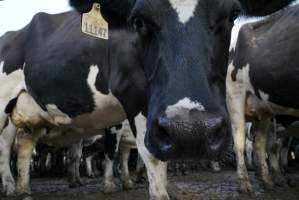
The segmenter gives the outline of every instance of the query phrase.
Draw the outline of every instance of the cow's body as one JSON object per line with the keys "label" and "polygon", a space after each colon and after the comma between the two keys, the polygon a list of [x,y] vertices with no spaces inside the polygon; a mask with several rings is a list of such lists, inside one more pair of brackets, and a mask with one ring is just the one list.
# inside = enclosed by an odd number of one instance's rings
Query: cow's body
{"label": "cow's body", "polygon": [[[18,169],[20,180],[17,185],[20,192],[29,192],[29,166],[32,149],[38,140],[58,146],[62,146],[98,134],[98,130],[118,124],[127,118],[123,105],[130,110],[131,120],[141,109],[142,102],[145,97],[145,79],[142,71],[138,66],[138,61],[134,59],[135,55],[127,41],[131,40],[124,31],[115,28],[111,33],[109,43],[83,34],[80,29],[80,15],[75,12],[69,12],[55,15],[50,15],[43,13],[37,14],[29,24],[19,31],[8,33],[1,39],[0,59],[1,67],[0,81],[2,82],[1,97],[0,130],[6,128],[9,113],[17,128],[25,128],[18,141],[19,145],[18,152]],[[139,98],[137,103],[128,100],[132,98]],[[49,128],[54,131],[49,133]]]}
{"label": "cow's body", "polygon": [[297,55],[299,51],[298,45],[299,39],[298,35],[299,31],[299,27],[297,22],[299,18],[299,7],[295,6],[273,15],[263,21],[249,24],[242,27],[240,31],[237,44],[233,58],[233,61],[229,64],[226,82],[227,92],[227,103],[229,112],[231,117],[233,134],[238,163],[238,173],[243,188],[247,189],[251,187],[249,181],[244,161],[244,149],[245,135],[244,131],[245,123],[245,115],[249,118],[258,120],[255,127],[255,148],[260,171],[264,182],[267,186],[272,187],[273,183],[270,177],[268,166],[266,162],[266,145],[267,135],[271,118],[277,115],[289,115],[299,117],[298,91],[299,69],[299,59]]}

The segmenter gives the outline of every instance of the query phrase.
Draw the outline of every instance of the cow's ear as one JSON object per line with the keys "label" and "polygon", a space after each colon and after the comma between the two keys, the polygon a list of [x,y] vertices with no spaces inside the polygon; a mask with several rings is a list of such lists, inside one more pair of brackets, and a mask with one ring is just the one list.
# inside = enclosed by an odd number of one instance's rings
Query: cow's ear
{"label": "cow's ear", "polygon": [[85,13],[91,10],[92,6],[94,2],[100,3],[102,10],[103,14],[107,17],[118,18],[127,19],[130,14],[132,8],[135,3],[136,0],[69,0],[71,6],[75,8],[78,12],[83,13]]}
{"label": "cow's ear", "polygon": [[100,1],[98,0],[71,0],[69,1],[71,6],[75,8],[78,12],[83,13],[85,13],[91,10],[93,3],[98,2]]}
{"label": "cow's ear", "polygon": [[245,13],[252,16],[264,16],[272,13],[286,6],[295,1],[296,0],[239,0]]}

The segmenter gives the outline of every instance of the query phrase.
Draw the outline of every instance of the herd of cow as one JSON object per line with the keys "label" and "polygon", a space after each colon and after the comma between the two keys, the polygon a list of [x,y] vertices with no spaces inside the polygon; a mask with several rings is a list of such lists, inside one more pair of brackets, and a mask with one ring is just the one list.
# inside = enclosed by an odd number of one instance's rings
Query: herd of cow
{"label": "herd of cow", "polygon": [[[299,116],[299,59],[297,55],[299,51],[299,6],[288,6],[293,0],[108,0],[70,0],[70,4],[78,10],[54,15],[42,13],[37,14],[28,25],[18,31],[7,32],[0,40],[0,171],[4,192],[8,195],[17,193],[30,194],[29,175],[32,153],[36,145],[41,143],[53,146],[82,146],[82,141],[92,137],[105,135],[105,157],[106,161],[105,178],[109,187],[112,172],[113,156],[118,151],[123,152],[123,163],[127,163],[128,149],[137,147],[139,154],[145,165],[148,177],[150,198],[154,200],[164,200],[169,199],[167,180],[167,161],[183,159],[205,159],[217,161],[233,139],[241,190],[245,192],[253,192],[244,159],[246,121],[254,121],[255,148],[257,167],[264,185],[271,188],[284,178],[279,168],[278,159],[271,160],[271,165],[274,170],[274,181],[271,175],[267,160],[267,142],[270,124],[276,116],[278,123],[281,116],[292,116],[283,125],[291,125]],[[100,12],[109,25],[109,39],[99,39],[81,32],[81,13],[88,12],[93,6],[101,4],[93,8]],[[260,16],[270,15],[262,21],[248,24],[242,27],[235,47],[229,52],[231,32],[235,20],[239,15]],[[17,171],[18,175],[16,187],[10,168],[10,152],[14,142],[17,147]],[[130,186],[127,164],[123,164],[123,184]],[[73,176],[75,181],[78,176],[78,162],[73,162]],[[80,159],[80,150],[75,148],[73,158]],[[122,127],[115,126],[122,123]]]}

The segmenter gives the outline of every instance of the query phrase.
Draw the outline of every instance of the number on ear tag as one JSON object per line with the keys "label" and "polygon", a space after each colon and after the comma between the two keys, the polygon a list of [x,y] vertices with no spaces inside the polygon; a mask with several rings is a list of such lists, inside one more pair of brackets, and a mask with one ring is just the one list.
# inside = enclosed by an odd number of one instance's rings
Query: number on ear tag
{"label": "number on ear tag", "polygon": [[108,35],[108,24],[106,20],[103,17],[101,13],[101,8],[99,3],[94,3],[92,8],[91,11],[82,15],[82,23],[81,28],[83,33],[99,38],[103,39],[108,40],[109,36]]}

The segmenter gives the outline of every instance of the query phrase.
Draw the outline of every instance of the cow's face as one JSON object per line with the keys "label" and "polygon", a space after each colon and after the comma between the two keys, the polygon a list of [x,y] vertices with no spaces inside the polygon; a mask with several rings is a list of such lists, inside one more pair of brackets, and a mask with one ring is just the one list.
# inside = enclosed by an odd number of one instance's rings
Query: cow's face
{"label": "cow's face", "polygon": [[163,0],[137,0],[133,8],[130,19],[138,36],[135,43],[140,49],[145,73],[149,84],[148,127],[145,144],[153,154],[163,160],[189,156],[192,157],[196,156],[200,157],[204,154],[215,155],[223,145],[227,135],[227,119],[224,101],[225,97],[224,88],[224,81],[231,30],[233,23],[239,12],[239,5],[236,1],[218,0]]}
{"label": "cow's face", "polygon": [[[162,160],[193,157],[216,156],[223,146],[228,134],[228,120],[225,105],[225,94],[224,79],[226,71],[230,38],[230,34],[234,19],[238,16],[240,8],[239,2],[251,12],[255,10],[261,12],[262,8],[255,0],[150,0],[138,0],[134,1],[126,0],[130,6],[129,21],[135,31],[136,37],[134,44],[138,50],[149,85],[148,98],[148,122],[145,143],[148,149],[158,158]],[[110,0],[111,11],[118,1],[123,4],[125,0]],[[264,0],[265,5],[271,1]],[[267,12],[272,9],[267,7]],[[277,0],[275,6],[278,6]]]}

